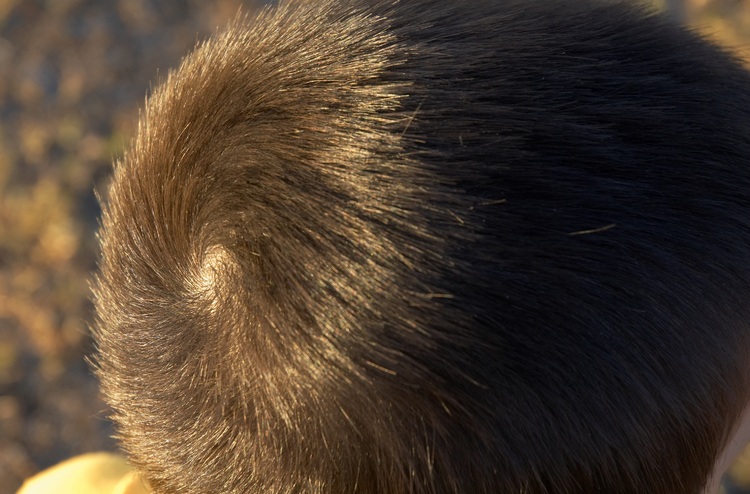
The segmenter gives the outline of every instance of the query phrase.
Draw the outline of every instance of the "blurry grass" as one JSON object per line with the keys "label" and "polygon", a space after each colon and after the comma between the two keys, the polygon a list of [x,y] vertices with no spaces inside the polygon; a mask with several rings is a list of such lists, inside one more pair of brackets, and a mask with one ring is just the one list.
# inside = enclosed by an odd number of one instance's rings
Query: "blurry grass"
{"label": "blurry grass", "polygon": [[[114,447],[95,383],[82,359],[92,349],[86,326],[92,317],[87,282],[96,260],[95,229],[99,211],[93,193],[94,187],[101,188],[108,175],[112,158],[118,155],[134,128],[138,108],[157,72],[163,75],[197,42],[234,15],[242,0],[115,0],[104,2],[93,0],[0,0],[0,95],[0,485],[12,492],[24,477],[75,454]],[[750,44],[750,2],[731,0],[695,0],[686,3],[682,16],[721,43],[746,51]],[[750,452],[734,470],[736,481],[750,487]],[[653,0],[660,5],[674,3],[667,0]]]}

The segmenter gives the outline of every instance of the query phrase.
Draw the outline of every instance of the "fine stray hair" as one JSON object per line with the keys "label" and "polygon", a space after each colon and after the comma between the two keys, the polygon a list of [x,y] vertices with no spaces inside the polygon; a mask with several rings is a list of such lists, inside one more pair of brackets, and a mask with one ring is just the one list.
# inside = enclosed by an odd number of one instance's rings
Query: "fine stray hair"
{"label": "fine stray hair", "polygon": [[123,447],[156,493],[481,494],[605,493],[698,494],[750,394],[748,376],[750,256],[750,77],[736,59],[665,16],[625,2],[584,0],[292,0],[242,19],[200,46],[152,92],[131,145],[117,166],[103,205],[100,269],[95,281],[97,368]]}

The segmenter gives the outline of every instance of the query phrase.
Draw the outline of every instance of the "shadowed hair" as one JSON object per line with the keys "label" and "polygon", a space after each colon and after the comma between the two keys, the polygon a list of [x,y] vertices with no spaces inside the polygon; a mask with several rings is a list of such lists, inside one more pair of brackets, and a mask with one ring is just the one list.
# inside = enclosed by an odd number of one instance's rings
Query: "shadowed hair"
{"label": "shadowed hair", "polygon": [[430,493],[638,493],[675,494],[698,493],[748,397],[748,300],[750,281],[750,77],[732,57],[664,17],[624,3],[559,0],[343,0],[292,1],[237,22],[196,49],[150,95],[134,141],[117,165],[103,208],[100,270],[95,282],[97,369],[124,449],[158,493]]}

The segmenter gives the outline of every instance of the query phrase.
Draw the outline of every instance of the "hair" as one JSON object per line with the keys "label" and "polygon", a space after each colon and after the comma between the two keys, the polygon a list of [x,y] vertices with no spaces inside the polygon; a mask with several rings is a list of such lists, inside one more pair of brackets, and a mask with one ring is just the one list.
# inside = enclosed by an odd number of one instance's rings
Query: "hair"
{"label": "hair", "polygon": [[747,371],[750,266],[750,78],[737,59],[663,16],[624,2],[567,1],[322,0],[288,2],[241,19],[196,49],[150,95],[134,141],[116,167],[103,209],[100,270],[95,282],[97,369],[123,447],[157,493],[636,493],[699,493],[750,394]]}

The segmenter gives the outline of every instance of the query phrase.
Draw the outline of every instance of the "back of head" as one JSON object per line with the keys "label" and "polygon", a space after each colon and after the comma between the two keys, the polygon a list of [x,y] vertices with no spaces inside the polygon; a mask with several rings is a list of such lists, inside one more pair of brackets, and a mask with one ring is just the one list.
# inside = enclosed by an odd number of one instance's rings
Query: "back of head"
{"label": "back of head", "polygon": [[96,285],[98,368],[124,447],[158,493],[229,493],[695,493],[701,488],[747,396],[747,297],[750,292],[750,78],[731,57],[662,17],[625,4],[561,0],[448,2],[436,0],[327,1],[287,3],[239,23],[198,48],[150,96],[136,139],[117,168],[104,210],[101,238],[103,253]]}

